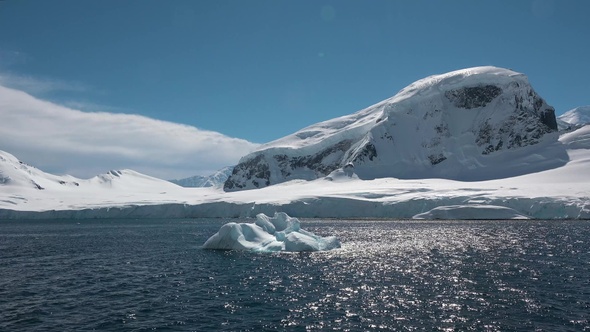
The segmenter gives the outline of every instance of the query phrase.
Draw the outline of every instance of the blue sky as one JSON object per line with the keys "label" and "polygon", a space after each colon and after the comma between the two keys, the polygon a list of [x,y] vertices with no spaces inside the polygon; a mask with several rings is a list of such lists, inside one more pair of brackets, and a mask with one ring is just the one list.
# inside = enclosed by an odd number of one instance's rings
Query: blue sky
{"label": "blue sky", "polygon": [[70,0],[6,0],[0,2],[0,85],[24,91],[37,98],[82,111],[138,114],[155,119],[183,124],[256,143],[264,143],[284,136],[313,123],[351,113],[387,98],[414,81],[427,76],[478,65],[494,65],[525,73],[538,93],[561,113],[577,106],[590,104],[590,46],[589,1],[527,0],[501,0],[397,1],[393,0],[349,1],[213,0],[209,1],[117,0],[84,1]]}

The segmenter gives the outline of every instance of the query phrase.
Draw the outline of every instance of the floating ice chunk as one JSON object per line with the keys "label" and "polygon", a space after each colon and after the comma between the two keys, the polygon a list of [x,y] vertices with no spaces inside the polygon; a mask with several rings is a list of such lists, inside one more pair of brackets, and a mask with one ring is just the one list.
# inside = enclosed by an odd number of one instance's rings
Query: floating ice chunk
{"label": "floating ice chunk", "polygon": [[334,236],[324,237],[323,238],[311,233],[302,230],[299,232],[293,232],[288,234],[285,239],[285,251],[321,251],[330,250],[336,248],[340,248],[340,243],[338,239]]}
{"label": "floating ice chunk", "polygon": [[291,217],[284,213],[275,213],[274,217],[269,217],[263,214],[258,214],[255,223],[237,223],[231,222],[223,225],[217,233],[212,236],[204,243],[203,248],[208,249],[235,250],[274,251],[288,251],[292,252],[305,251],[322,251],[340,248],[340,242],[335,236],[321,237],[305,230],[301,229],[299,220]]}
{"label": "floating ice chunk", "polygon": [[528,217],[511,208],[501,206],[473,204],[471,205],[460,205],[440,206],[426,212],[413,216],[413,219],[529,219]]}
{"label": "floating ice chunk", "polygon": [[259,226],[261,228],[266,232],[270,234],[275,234],[276,229],[275,225],[271,222],[269,217],[263,214],[259,214],[255,223],[255,225]]}

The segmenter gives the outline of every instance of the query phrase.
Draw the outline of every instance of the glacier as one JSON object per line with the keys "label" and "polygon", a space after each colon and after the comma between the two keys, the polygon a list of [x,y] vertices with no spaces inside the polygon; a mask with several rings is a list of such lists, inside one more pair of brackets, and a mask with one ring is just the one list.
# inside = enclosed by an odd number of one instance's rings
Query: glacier
{"label": "glacier", "polygon": [[300,227],[300,223],[297,218],[293,218],[284,213],[275,213],[273,218],[261,213],[257,215],[255,223],[239,223],[231,222],[223,225],[218,232],[211,236],[202,246],[203,249],[232,250],[273,251],[302,252],[300,251],[325,251],[335,249],[341,247],[340,241],[334,236],[322,237],[305,230]]}

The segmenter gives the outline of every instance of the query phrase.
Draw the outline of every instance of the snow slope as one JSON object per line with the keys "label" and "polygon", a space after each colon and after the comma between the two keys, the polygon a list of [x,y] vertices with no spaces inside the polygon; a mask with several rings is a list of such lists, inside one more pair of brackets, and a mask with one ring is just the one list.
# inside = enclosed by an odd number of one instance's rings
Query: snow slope
{"label": "snow slope", "polygon": [[224,183],[231,174],[234,167],[233,166],[229,166],[221,169],[210,175],[206,176],[200,176],[198,175],[182,179],[172,180],[168,180],[171,182],[180,186],[185,187],[218,187],[223,186]]}
{"label": "snow slope", "polygon": [[564,165],[568,159],[565,149],[558,141],[557,126],[554,110],[532,89],[525,75],[505,69],[493,67],[476,67],[428,77],[410,85],[391,98],[353,114],[312,125],[293,134],[262,146],[256,151],[242,158],[223,187],[228,191],[260,188],[295,179],[312,180],[325,176],[337,169],[344,168],[365,180],[378,178],[393,177],[406,179],[439,178],[472,181],[502,178],[550,169]]}
{"label": "snow slope", "polygon": [[[225,192],[219,188],[183,188],[162,180],[155,179],[130,171],[116,172],[86,180],[51,175],[21,163],[8,153],[0,153],[0,219],[47,218],[138,218],[253,217],[260,213],[272,215],[276,212],[284,212],[295,217],[368,218],[459,218],[482,219],[529,218],[590,218],[590,125],[575,131],[562,135],[558,141],[566,150],[568,160],[565,165],[547,170],[512,177],[482,181],[461,181],[437,178],[419,179],[380,178],[362,181],[353,173],[338,169],[326,177],[311,181],[293,180],[257,190]],[[40,190],[32,181],[45,188]]]}
{"label": "snow slope", "polygon": [[566,112],[557,118],[571,125],[581,126],[583,125],[590,124],[590,105],[588,106],[584,106],[578,107]]}
{"label": "snow slope", "polygon": [[79,179],[68,175],[60,176],[47,173],[20,161],[15,156],[0,150],[0,207],[6,208],[17,207],[27,210],[35,210],[55,207],[59,209],[79,209],[81,204],[90,207],[107,204],[119,205],[120,201],[126,201],[126,204],[140,204],[154,201],[154,193],[162,194],[169,190],[176,190],[181,187],[166,181],[155,178],[130,170],[112,170],[89,179]]}

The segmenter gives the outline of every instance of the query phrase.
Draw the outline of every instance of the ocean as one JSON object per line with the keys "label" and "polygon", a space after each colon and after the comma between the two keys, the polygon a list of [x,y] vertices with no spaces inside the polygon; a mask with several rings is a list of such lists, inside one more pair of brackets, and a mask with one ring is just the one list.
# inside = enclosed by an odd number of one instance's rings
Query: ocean
{"label": "ocean", "polygon": [[590,221],[454,221],[302,220],[302,227],[322,236],[337,235],[342,241],[342,249],[316,253],[265,253],[203,250],[199,247],[228,220],[206,219],[154,220],[74,220],[0,221],[0,331],[320,331],[590,331]]}

